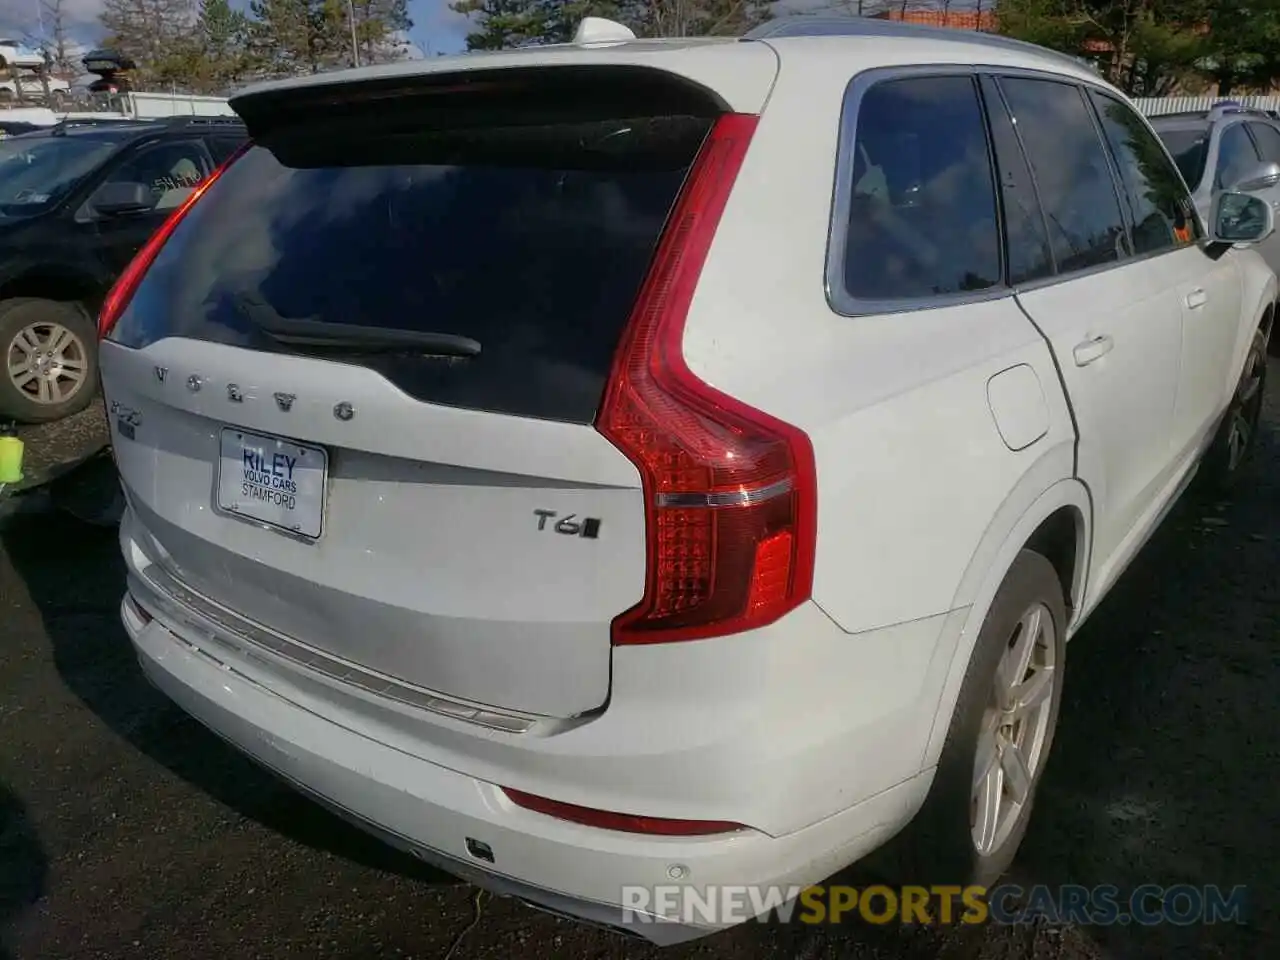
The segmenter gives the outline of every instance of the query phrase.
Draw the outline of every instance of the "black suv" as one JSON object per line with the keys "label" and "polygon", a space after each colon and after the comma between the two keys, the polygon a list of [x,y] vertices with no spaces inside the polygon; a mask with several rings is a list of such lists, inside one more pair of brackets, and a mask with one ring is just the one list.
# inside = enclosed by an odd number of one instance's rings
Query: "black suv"
{"label": "black suv", "polygon": [[237,119],[183,117],[156,121],[73,122],[0,140],[0,419],[31,423],[55,420],[85,408],[92,400],[97,387],[96,314],[112,283],[163,220],[224,160],[246,140],[247,134]]}

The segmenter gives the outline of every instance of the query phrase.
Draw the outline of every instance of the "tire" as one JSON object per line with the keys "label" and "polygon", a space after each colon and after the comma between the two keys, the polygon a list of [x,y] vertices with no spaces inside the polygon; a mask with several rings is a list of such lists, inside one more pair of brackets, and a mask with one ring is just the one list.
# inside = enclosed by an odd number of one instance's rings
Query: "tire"
{"label": "tire", "polygon": [[1233,396],[1216,434],[1202,461],[1200,471],[1205,486],[1212,492],[1225,492],[1231,489],[1243,472],[1255,447],[1262,413],[1266,387],[1268,346],[1265,334],[1260,330],[1255,333]]}
{"label": "tire", "polygon": [[[58,420],[87,408],[96,393],[98,378],[97,331],[79,303],[30,298],[16,298],[0,302],[0,418],[32,424]],[[9,372],[16,366],[25,366],[21,373]]]}
{"label": "tire", "polygon": [[[1051,749],[1060,710],[1064,677],[1066,612],[1061,584],[1052,565],[1039,553],[1022,549],[997,593],[980,632],[963,681],[931,789],[920,812],[897,841],[899,848],[893,869],[906,884],[991,887],[1009,868],[1026,832],[1039,783]],[[1041,664],[1037,673],[1023,676],[1026,683],[1041,675],[1044,699],[1005,737],[1025,749],[1024,768],[1029,772],[1022,801],[1015,805],[1012,786],[1008,795],[998,791],[1007,812],[984,849],[979,847],[976,828],[979,760],[994,754],[984,746],[995,743],[1002,730],[997,702],[998,669],[1022,647],[1016,641],[1029,634],[1025,628],[1033,613],[1040,617],[1039,639],[1031,651],[1032,662]],[[1009,777],[1002,762],[994,762],[1003,788]],[[979,738],[985,743],[980,757]]]}

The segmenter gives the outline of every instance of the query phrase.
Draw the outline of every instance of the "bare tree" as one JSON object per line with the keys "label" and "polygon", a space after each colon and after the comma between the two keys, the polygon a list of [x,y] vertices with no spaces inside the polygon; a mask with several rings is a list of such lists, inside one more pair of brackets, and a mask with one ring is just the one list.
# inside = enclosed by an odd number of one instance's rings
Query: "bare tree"
{"label": "bare tree", "polygon": [[41,45],[48,52],[52,62],[52,71],[54,75],[70,81],[79,72],[71,61],[70,50],[71,44],[68,36],[64,11],[64,0],[40,0],[41,20],[45,27]]}

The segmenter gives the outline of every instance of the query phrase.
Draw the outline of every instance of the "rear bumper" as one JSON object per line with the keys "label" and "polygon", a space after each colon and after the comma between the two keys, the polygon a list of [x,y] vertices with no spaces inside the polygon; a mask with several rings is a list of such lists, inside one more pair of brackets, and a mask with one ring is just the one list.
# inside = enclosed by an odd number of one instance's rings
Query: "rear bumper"
{"label": "rear bumper", "polygon": [[[630,932],[662,945],[705,935],[716,928],[662,920],[648,912],[623,910],[626,885],[670,886],[672,867],[684,866],[688,885],[699,887],[752,884],[783,887],[817,882],[878,846],[918,802],[929,778],[920,776],[796,834],[773,838],[752,830],[726,837],[692,840],[634,836],[581,827],[517,808],[493,785],[404,754],[284,700],[254,681],[240,665],[222,664],[194,648],[159,621],[140,618],[131,599],[126,599],[121,613],[147,677],[182,708],[221,737],[317,799],[387,841],[470,882],[556,912]],[[491,866],[468,851],[468,838],[486,845],[495,855]]]}
{"label": "rear bumper", "polygon": [[[216,636],[217,626],[192,619],[155,589],[130,541],[133,517],[121,527],[131,576],[121,615],[147,677],[182,708],[227,741],[320,801],[390,842],[464,879],[541,907],[667,944],[703,935],[727,923],[686,924],[623,907],[637,902],[630,888],[683,887],[793,887],[817,883],[877,847],[913,815],[927,791],[932,773],[918,771],[933,706],[918,694],[932,668],[909,678],[924,717],[921,735],[901,722],[885,675],[912,668],[908,635],[839,637],[862,662],[862,676],[846,676],[844,702],[832,702],[821,672],[808,668],[809,685],[794,693],[785,658],[754,665],[746,677],[726,663],[699,693],[681,689],[704,670],[641,662],[673,651],[627,651],[638,660],[616,666],[614,699],[606,713],[564,733],[518,735],[395,709],[413,723],[399,728],[360,698],[335,695],[332,685],[263,656],[245,656]],[[603,810],[741,822],[751,829],[710,837],[672,838],[604,831],[515,807],[498,784]],[[884,767],[863,770],[860,760],[893,757],[906,777]],[[894,777],[869,795],[853,794],[854,785]],[[735,712],[737,694],[755,709],[750,724]],[[818,697],[799,718],[795,704],[816,693]],[[683,714],[690,698],[704,698],[694,715]],[[473,853],[477,842],[493,853],[491,863]],[[705,657],[710,645],[688,644],[691,654]],[[748,678],[778,692],[772,695],[747,686]],[[745,640],[736,661],[751,658],[750,640]],[[859,723],[868,712],[878,721],[860,732]],[[806,641],[797,635],[788,644],[802,650]]]}

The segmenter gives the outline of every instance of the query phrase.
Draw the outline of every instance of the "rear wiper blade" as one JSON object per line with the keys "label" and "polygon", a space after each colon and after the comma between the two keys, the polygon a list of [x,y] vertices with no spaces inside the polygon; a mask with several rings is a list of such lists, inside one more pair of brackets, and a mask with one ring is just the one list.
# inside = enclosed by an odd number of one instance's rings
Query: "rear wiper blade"
{"label": "rear wiper blade", "polygon": [[354,350],[364,353],[417,352],[427,355],[474,358],[481,353],[481,344],[476,340],[458,334],[334,323],[310,318],[287,318],[265,302],[239,297],[237,301],[255,325],[274,340],[291,346]]}

